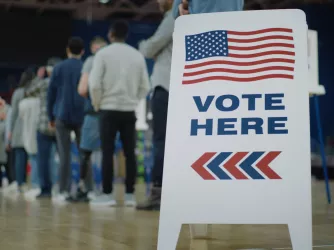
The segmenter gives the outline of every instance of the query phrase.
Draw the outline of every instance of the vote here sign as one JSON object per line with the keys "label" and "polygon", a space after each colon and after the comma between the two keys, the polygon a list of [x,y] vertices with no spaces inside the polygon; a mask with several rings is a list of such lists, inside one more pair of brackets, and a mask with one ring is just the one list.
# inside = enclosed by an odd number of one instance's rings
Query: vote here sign
{"label": "vote here sign", "polygon": [[175,249],[181,224],[288,224],[294,250],[310,250],[312,242],[311,219],[309,112],[307,44],[307,27],[304,12],[297,10],[271,10],[263,11],[217,13],[185,16],[177,19],[175,29],[166,143],[164,173],[158,249],[163,250]]}

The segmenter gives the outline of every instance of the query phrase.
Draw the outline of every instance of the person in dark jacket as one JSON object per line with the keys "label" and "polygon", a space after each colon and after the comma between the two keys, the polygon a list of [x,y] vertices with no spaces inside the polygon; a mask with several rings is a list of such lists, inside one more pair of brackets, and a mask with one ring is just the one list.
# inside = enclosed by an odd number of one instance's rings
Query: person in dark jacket
{"label": "person in dark jacket", "polygon": [[56,202],[65,202],[68,200],[69,196],[71,181],[71,133],[74,132],[79,147],[80,131],[84,116],[85,99],[79,95],[77,90],[80,79],[83,64],[81,58],[84,53],[84,44],[82,38],[74,37],[69,40],[67,48],[67,54],[68,58],[56,66],[52,73],[49,85],[47,99],[47,107],[49,122],[49,126],[56,129],[56,136],[60,162],[59,171],[59,195],[58,195],[52,199]]}

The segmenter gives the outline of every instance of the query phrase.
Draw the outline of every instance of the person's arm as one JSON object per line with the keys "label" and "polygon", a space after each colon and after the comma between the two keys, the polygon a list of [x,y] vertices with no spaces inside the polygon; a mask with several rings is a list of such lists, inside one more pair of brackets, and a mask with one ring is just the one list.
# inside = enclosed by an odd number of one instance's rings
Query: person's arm
{"label": "person's arm", "polygon": [[97,54],[94,59],[92,70],[89,76],[88,84],[89,88],[89,92],[93,107],[97,112],[99,109],[102,97],[102,84],[104,76],[105,68],[105,66],[102,53],[97,53]]}
{"label": "person's arm", "polygon": [[138,92],[138,100],[140,100],[146,97],[150,89],[149,75],[148,72],[146,63],[144,58],[143,57],[142,64],[141,75],[141,79]]}
{"label": "person's arm", "polygon": [[88,84],[89,74],[87,73],[82,73],[78,87],[78,91],[79,95],[83,97],[87,97],[88,91]]}
{"label": "person's arm", "polygon": [[172,41],[173,34],[174,28],[174,19],[172,13],[169,13],[163,20],[162,22],[153,36],[147,40],[145,40],[139,43],[139,50],[144,56],[145,57],[149,59],[154,59],[158,53]]}
{"label": "person's arm", "polygon": [[18,119],[18,106],[20,99],[18,90],[16,90],[13,95],[12,97],[11,106],[12,107],[11,114],[9,129],[9,139],[11,139],[11,136],[13,132],[16,120]]}
{"label": "person's arm", "polygon": [[54,116],[53,111],[55,102],[57,97],[57,93],[59,81],[59,67],[55,67],[52,73],[49,84],[47,92],[47,109],[48,117],[50,122],[54,122]]}
{"label": "person's arm", "polygon": [[10,144],[10,140],[9,136],[10,138],[11,128],[10,130],[11,122],[11,118],[12,108],[9,106],[7,106],[6,114],[5,127],[5,143],[6,147]]}
{"label": "person's arm", "polygon": [[23,99],[19,102],[18,109],[18,116],[22,118],[23,118],[25,110],[25,101],[26,103],[25,99]]}
{"label": "person's arm", "polygon": [[90,57],[85,62],[82,69],[82,73],[78,87],[78,91],[79,95],[84,96],[82,97],[87,97],[88,93],[88,86],[89,74],[92,68],[93,63],[93,59],[94,58]]}

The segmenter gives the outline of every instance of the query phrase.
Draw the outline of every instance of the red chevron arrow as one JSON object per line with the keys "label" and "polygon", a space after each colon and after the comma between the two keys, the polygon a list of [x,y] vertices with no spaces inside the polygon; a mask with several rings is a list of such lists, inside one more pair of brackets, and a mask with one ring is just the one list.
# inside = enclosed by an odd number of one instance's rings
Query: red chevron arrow
{"label": "red chevron arrow", "polygon": [[204,167],[204,165],[217,153],[213,152],[206,152],[208,153],[204,153],[195,163],[193,163],[191,167],[205,180],[215,180],[216,178],[207,171]]}
{"label": "red chevron arrow", "polygon": [[270,168],[269,165],[281,152],[277,151],[272,151],[274,152],[270,152],[261,159],[257,164],[258,169],[262,171],[269,179],[282,179],[279,175]]}
{"label": "red chevron arrow", "polygon": [[239,161],[245,157],[248,153],[249,152],[237,152],[224,164],[224,168],[230,172],[235,178],[241,180],[248,179],[248,177],[241,172],[236,166]]}

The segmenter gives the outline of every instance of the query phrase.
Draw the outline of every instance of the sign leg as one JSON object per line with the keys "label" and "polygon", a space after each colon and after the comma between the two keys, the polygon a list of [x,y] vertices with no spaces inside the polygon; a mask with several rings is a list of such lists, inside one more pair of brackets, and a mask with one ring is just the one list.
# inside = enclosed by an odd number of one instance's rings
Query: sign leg
{"label": "sign leg", "polygon": [[190,225],[190,235],[191,239],[202,238],[208,238],[209,234],[208,233],[208,225],[204,224],[202,225]]}
{"label": "sign leg", "polygon": [[292,246],[293,250],[312,250],[312,227],[307,217],[303,218],[300,215],[298,221],[297,219],[292,223],[289,224],[289,229]]}
{"label": "sign leg", "polygon": [[157,250],[175,250],[177,245],[178,239],[181,229],[181,223],[179,222],[170,220],[170,218],[174,215],[169,215],[165,218],[160,217],[159,235],[158,240],[158,246]]}

